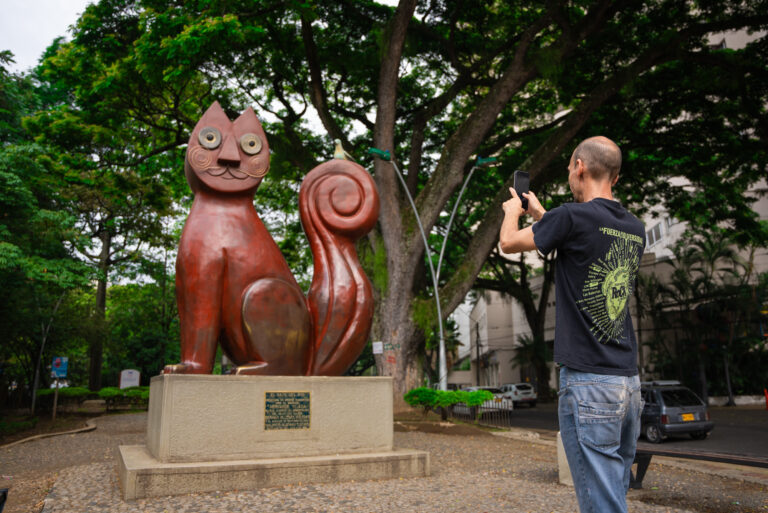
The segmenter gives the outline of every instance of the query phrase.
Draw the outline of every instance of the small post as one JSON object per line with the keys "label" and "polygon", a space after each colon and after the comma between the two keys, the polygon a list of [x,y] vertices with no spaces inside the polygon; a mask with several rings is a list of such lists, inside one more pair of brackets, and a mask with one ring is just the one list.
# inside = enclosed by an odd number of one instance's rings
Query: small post
{"label": "small post", "polygon": [[52,421],[55,421],[56,415],[57,405],[59,386],[59,377],[55,378],[55,388],[53,405],[52,416]]}
{"label": "small post", "polygon": [[764,388],[764,392],[766,399],[766,410],[768,410],[768,388]]}

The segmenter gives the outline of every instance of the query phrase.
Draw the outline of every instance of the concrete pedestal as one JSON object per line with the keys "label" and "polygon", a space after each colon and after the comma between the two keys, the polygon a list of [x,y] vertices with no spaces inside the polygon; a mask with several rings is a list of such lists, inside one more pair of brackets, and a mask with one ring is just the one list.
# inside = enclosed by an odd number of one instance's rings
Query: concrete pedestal
{"label": "concrete pedestal", "polygon": [[160,375],[151,380],[148,426],[146,446],[120,446],[119,477],[124,499],[211,491],[257,488],[297,483],[426,476],[430,473],[428,452],[393,449],[392,378],[269,377],[190,375]]}
{"label": "concrete pedestal", "polygon": [[558,476],[560,484],[570,486],[574,486],[574,484],[565,452],[560,432],[558,430],[556,439],[558,467]]}

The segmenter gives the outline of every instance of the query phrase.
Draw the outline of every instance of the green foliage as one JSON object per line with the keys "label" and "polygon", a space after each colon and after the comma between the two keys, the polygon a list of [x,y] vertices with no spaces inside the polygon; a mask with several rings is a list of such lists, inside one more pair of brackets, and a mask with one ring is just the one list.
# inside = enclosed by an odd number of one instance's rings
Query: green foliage
{"label": "green foliage", "polygon": [[494,399],[493,393],[487,390],[481,390],[483,389],[469,392],[466,395],[462,397],[463,401],[466,405],[470,407],[479,406],[486,402]]}
{"label": "green foliage", "polygon": [[0,420],[0,436],[11,435],[18,432],[34,428],[39,420],[38,417],[33,417],[23,420]]}
{"label": "green foliage", "polygon": [[654,275],[640,277],[638,295],[641,315],[652,320],[653,330],[643,330],[641,342],[651,349],[650,360],[655,375],[668,379],[678,379],[702,395],[760,394],[768,378],[766,363],[768,356],[763,337],[766,323],[762,312],[768,299],[768,274],[754,275],[755,248],[748,249],[746,259],[734,251],[734,238],[716,228],[693,229],[683,236],[674,250],[675,258],[666,262],[666,267],[671,267],[669,279],[662,282]]}
{"label": "green foliage", "polygon": [[479,406],[485,402],[494,399],[494,394],[487,390],[481,390],[467,391],[463,390],[455,391],[447,391],[437,390],[426,387],[419,387],[409,391],[404,395],[404,399],[410,406],[423,408],[425,414],[430,410],[436,408],[447,408],[458,403],[463,403],[470,407]]}
{"label": "green foliage", "polygon": [[403,396],[406,403],[413,407],[422,407],[425,413],[434,407],[437,401],[438,391],[427,387],[419,387],[409,391]]}
{"label": "green foliage", "polygon": [[360,262],[369,277],[374,287],[382,297],[386,297],[388,280],[387,254],[382,241],[374,232],[373,237],[378,240],[373,246],[368,244],[359,244],[357,245]]}
{"label": "green foliage", "polygon": [[165,275],[161,265],[155,276],[157,282],[138,284],[114,285],[108,290],[107,307],[107,320],[108,341],[105,345],[105,367],[103,373],[105,384],[118,384],[120,372],[124,369],[136,369],[140,371],[142,384],[148,384],[151,377],[160,374],[166,364],[176,363],[179,359],[179,325],[176,308],[174,279],[173,275]]}
{"label": "green foliage", "polygon": [[[404,170],[437,256],[458,187],[475,155],[498,156],[498,167],[476,174],[458,208],[441,274],[445,304],[457,304],[489,251],[500,259],[484,227],[499,227],[500,211],[497,195],[517,167],[532,170],[532,187],[549,208],[567,199],[564,167],[576,139],[602,132],[617,140],[627,157],[616,194],[630,208],[642,213],[651,205],[664,205],[676,218],[704,227],[726,223],[741,243],[766,244],[768,229],[749,211],[752,199],[744,192],[766,175],[765,129],[767,90],[766,1],[706,3],[632,2],[628,4],[512,2],[421,2],[410,21],[392,93],[397,92],[397,102],[378,105],[388,86],[370,78],[380,76],[383,57],[399,42],[391,40],[393,7],[375,2],[258,2],[159,2],[155,0],[110,0],[89,5],[74,28],[71,41],[54,41],[31,76],[12,75],[5,68],[12,55],[0,52],[0,243],[0,281],[9,284],[4,312],[14,310],[14,319],[0,318],[0,356],[28,384],[43,337],[37,327],[49,321],[53,347],[68,347],[84,339],[100,354],[99,335],[110,335],[107,359],[109,376],[126,361],[119,346],[154,348],[139,359],[162,361],[175,334],[166,319],[146,330],[109,326],[105,294],[93,294],[92,328],[65,340],[57,331],[77,332],[55,310],[63,293],[62,308],[71,306],[71,291],[93,276],[103,285],[138,280],[147,255],[174,246],[174,234],[165,229],[178,208],[191,202],[183,171],[184,144],[195,121],[215,98],[231,116],[256,104],[270,138],[272,168],[255,203],[303,287],[309,283],[310,265],[295,206],[297,184],[311,167],[330,156],[331,141],[339,136],[353,155],[362,155],[376,133],[393,133],[392,154]],[[416,228],[401,190],[377,176],[384,205],[404,220],[384,219],[387,228],[370,237],[375,250],[367,267],[379,292],[404,294],[414,309],[417,327],[401,326],[414,339],[403,342],[398,358],[421,354],[426,362],[436,323],[428,298],[430,286],[419,263],[422,247],[409,241]],[[758,38],[740,50],[712,48],[705,34],[745,28]],[[521,273],[501,271],[492,263],[480,275],[519,298],[527,299]],[[390,333],[411,319],[379,318],[382,331]],[[320,111],[327,134],[313,129],[307,114]],[[20,165],[4,166],[13,152],[27,152]],[[669,176],[684,177],[691,185],[677,186]],[[396,124],[376,127],[378,115]]]}
{"label": "green foliage", "polygon": [[459,402],[459,398],[455,391],[446,391],[438,390],[437,393],[435,402],[434,406],[440,408],[447,408]]}
{"label": "green foliage", "polygon": [[433,337],[438,328],[436,324],[437,314],[435,298],[415,298],[412,305],[412,317],[419,329],[423,332],[426,339]]}
{"label": "green foliage", "polygon": [[130,387],[122,389],[115,387],[106,387],[99,390],[98,395],[101,399],[110,400],[122,399],[135,400],[141,400],[148,401],[149,397],[149,386],[138,386],[136,387]]}
{"label": "green foliage", "polygon": [[[83,399],[95,396],[97,394],[84,387],[65,387],[57,389],[60,397],[75,398],[79,398]],[[52,388],[51,388],[37,390],[37,394],[39,397],[50,396],[54,395],[56,389]]]}

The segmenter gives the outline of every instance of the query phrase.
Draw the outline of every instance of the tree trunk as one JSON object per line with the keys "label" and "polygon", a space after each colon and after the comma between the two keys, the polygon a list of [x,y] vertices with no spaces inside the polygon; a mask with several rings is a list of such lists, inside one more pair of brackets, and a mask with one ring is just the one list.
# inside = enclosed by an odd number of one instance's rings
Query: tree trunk
{"label": "tree trunk", "polygon": [[89,345],[89,389],[93,391],[98,391],[101,387],[101,383],[103,360],[103,342],[106,305],[106,296],[110,263],[111,235],[105,230],[98,236],[101,240],[101,249],[98,266],[99,272],[99,276],[97,284],[96,301],[96,309],[94,313],[94,323],[98,329],[93,331]]}
{"label": "tree trunk", "polygon": [[698,364],[699,368],[699,372],[701,391],[701,397],[705,404],[708,404],[708,396],[706,372],[706,368],[704,358],[700,352],[699,356],[699,360]]}
{"label": "tree trunk", "polygon": [[[36,394],[39,386],[40,372],[43,354],[47,339],[56,314],[66,293],[67,292],[62,292],[57,301],[52,311],[50,316],[45,324],[41,317],[41,340],[39,352],[36,361],[33,383],[30,412],[34,416],[36,404]],[[35,298],[38,311],[42,316],[39,300]]]}
{"label": "tree trunk", "polygon": [[[379,374],[394,377],[395,403],[405,405],[402,396],[407,390],[419,384],[420,370],[416,357],[418,344],[422,338],[412,317],[412,310],[418,288],[416,273],[424,257],[424,247],[412,212],[404,197],[391,162],[375,159],[374,174],[380,196],[380,230],[387,257],[387,284],[376,307],[377,323],[374,338],[384,342],[385,349],[378,361]],[[447,140],[434,170],[414,200],[425,230],[429,233],[455,190],[461,185],[468,162],[496,121],[498,115],[513,96],[539,73],[528,57],[528,48],[540,30],[551,21],[546,13],[522,34],[514,49],[512,61],[478,105]],[[547,166],[557,157],[588,120],[591,114],[624,85],[661,60],[663,46],[647,52],[595,88],[568,116],[565,122],[549,136],[521,167],[531,173],[532,184],[545,182]],[[390,151],[396,161],[394,138],[398,74],[407,29],[415,8],[416,0],[401,0],[387,28],[378,81],[376,118],[373,133],[373,145],[380,150]],[[488,212],[475,232],[464,260],[440,291],[442,313],[445,318],[462,302],[496,242],[503,217],[501,206],[508,197],[507,187],[503,187],[490,201]],[[560,59],[568,56],[584,38],[597,29],[607,14],[599,10],[610,3],[604,2],[580,34],[572,34],[563,38]]]}
{"label": "tree trunk", "polygon": [[415,352],[409,348],[412,340],[417,338],[416,328],[410,316],[410,310],[407,304],[398,310],[386,306],[398,304],[397,298],[391,297],[386,301],[377,305],[380,333],[376,334],[375,338],[384,342],[383,354],[377,360],[377,374],[383,376],[391,376],[393,380],[393,403],[395,412],[410,410],[403,398],[404,394],[409,390],[420,386],[422,373],[419,367]]}
{"label": "tree trunk", "polygon": [[[377,159],[375,163],[375,176],[380,195],[380,218],[381,234],[387,256],[387,286],[375,308],[378,321],[374,338],[384,342],[384,352],[377,360],[377,371],[380,376],[393,376],[394,411],[403,411],[409,407],[402,398],[406,391],[419,385],[420,371],[411,342],[416,336],[416,328],[410,314],[414,261],[420,258],[421,252],[417,250],[414,258],[413,248],[403,247],[402,205],[398,179],[394,175],[395,171],[390,163]],[[373,137],[375,147],[393,152],[398,74],[407,29],[416,5],[416,0],[401,0],[387,29],[388,38],[383,52],[378,83],[377,111]]]}
{"label": "tree trunk", "polygon": [[550,394],[549,375],[550,377],[549,366],[545,363],[540,363],[535,366],[536,371],[537,391],[538,400],[543,401],[548,401],[550,398]]}

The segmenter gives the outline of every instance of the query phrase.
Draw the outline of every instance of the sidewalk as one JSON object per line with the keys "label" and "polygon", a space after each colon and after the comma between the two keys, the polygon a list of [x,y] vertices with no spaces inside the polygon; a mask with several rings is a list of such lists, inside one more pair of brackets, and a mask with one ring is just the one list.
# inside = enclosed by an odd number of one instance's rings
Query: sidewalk
{"label": "sidewalk", "polygon": [[[116,478],[115,459],[117,445],[143,443],[146,413],[96,418],[97,429],[92,432],[42,439],[0,450],[0,474],[14,476],[5,513],[41,511],[32,504],[18,504],[13,501],[28,483],[37,479],[48,479],[56,484],[47,496],[43,493],[45,513],[118,512],[307,512],[547,512],[570,513],[578,510],[572,489],[557,483],[557,466],[554,442],[538,438],[535,433],[516,430],[495,436],[469,426],[456,435],[396,430],[395,446],[425,450],[431,454],[432,476],[420,479],[314,484],[247,491],[187,495],[125,502],[120,499]],[[720,469],[698,468],[694,472],[689,468],[658,464],[655,459],[645,479],[644,490],[630,491],[629,511],[635,513],[655,513],[763,511],[768,505],[767,485],[737,480]]]}

